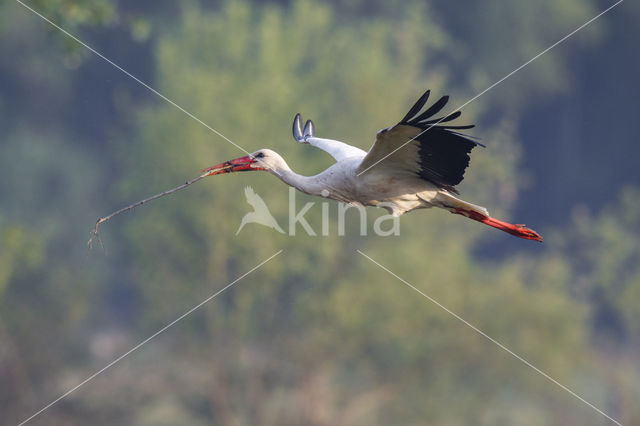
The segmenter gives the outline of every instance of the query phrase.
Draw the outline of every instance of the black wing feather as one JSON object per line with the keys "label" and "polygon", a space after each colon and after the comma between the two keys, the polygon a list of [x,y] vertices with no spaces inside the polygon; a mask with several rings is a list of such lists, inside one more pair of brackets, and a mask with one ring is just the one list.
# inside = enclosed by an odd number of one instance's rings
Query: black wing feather
{"label": "black wing feather", "polygon": [[402,122],[408,121],[410,119],[416,115],[423,107],[427,101],[429,97],[430,93],[430,90],[427,90],[414,105],[405,116],[401,121]]}
{"label": "black wing feather", "polygon": [[453,113],[441,118],[424,121],[425,124],[431,124],[445,122],[453,121],[461,115],[461,111],[457,111]]}
{"label": "black wing feather", "polygon": [[413,119],[417,122],[420,122],[434,115],[440,111],[445,106],[448,101],[449,97],[447,96],[443,96],[430,107],[418,116]]}
{"label": "black wing feather", "polygon": [[[475,125],[468,125],[452,126],[449,125],[445,126],[439,126],[448,129],[470,129],[475,127]],[[469,136],[467,137],[471,137],[473,136]],[[431,124],[430,122],[429,124]]]}
{"label": "black wing feather", "polygon": [[419,161],[420,169],[417,173],[420,177],[454,193],[459,193],[454,187],[463,180],[465,170],[469,164],[471,151],[476,145],[484,146],[465,135],[451,130],[454,129],[471,129],[473,125],[458,126],[440,125],[440,123],[454,120],[461,115],[459,110],[440,119],[427,120],[442,109],[448,101],[449,97],[445,95],[422,113],[417,115],[426,102],[430,91],[427,91],[411,109],[399,124],[413,126],[424,131],[413,139],[419,143]]}

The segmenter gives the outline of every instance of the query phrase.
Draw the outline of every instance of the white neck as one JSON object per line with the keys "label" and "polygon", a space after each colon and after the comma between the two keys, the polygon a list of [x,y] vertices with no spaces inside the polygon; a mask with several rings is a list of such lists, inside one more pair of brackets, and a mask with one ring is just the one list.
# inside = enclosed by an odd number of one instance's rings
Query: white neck
{"label": "white neck", "polygon": [[317,176],[302,176],[292,171],[287,164],[283,162],[285,164],[279,164],[276,168],[268,170],[271,173],[278,177],[282,181],[288,185],[293,187],[305,193],[312,195],[322,195],[322,190],[326,188],[320,181],[319,183]]}

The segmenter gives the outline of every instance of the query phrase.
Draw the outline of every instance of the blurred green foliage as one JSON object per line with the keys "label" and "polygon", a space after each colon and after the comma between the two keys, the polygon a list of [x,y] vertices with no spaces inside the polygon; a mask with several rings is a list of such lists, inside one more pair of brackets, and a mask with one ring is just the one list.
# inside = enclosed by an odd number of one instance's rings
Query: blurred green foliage
{"label": "blurred green foliage", "polygon": [[[87,258],[83,242],[94,219],[128,202],[172,187],[205,167],[243,154],[240,150],[80,49],[82,60],[69,64],[64,39],[18,5],[1,2],[3,44],[12,57],[0,59],[0,72],[11,84],[0,94],[1,124],[0,165],[6,177],[0,184],[0,383],[0,423],[17,423],[281,248],[283,253],[33,421],[45,424],[363,424],[602,424],[604,418],[357,253],[357,248],[622,422],[631,425],[640,419],[634,397],[638,392],[639,272],[640,194],[630,187],[600,213],[577,208],[567,228],[541,227],[550,242],[501,256],[485,256],[483,242],[511,238],[437,210],[403,216],[400,237],[360,237],[354,214],[345,237],[338,237],[334,220],[328,237],[285,236],[252,224],[234,236],[246,208],[242,189],[251,184],[281,224],[287,223],[289,189],[269,175],[237,174],[208,180],[102,225],[105,254],[96,249]],[[119,56],[117,62],[250,152],[267,146],[280,152],[297,172],[312,175],[333,162],[326,154],[291,141],[290,124],[296,111],[315,121],[318,134],[368,149],[377,130],[395,123],[424,89],[453,94],[453,108],[597,13],[592,2],[492,2],[464,7],[447,2],[316,2],[187,2],[168,8],[113,2],[61,1],[28,3],[84,39]],[[524,182],[519,124],[534,99],[568,89],[570,69],[559,54],[549,54],[526,73],[525,89],[498,91],[464,109],[464,122],[486,121],[476,131],[490,148],[476,151],[461,190],[466,200],[491,207],[497,217],[507,217]],[[318,203],[307,216],[311,224],[321,223]],[[319,200],[297,193],[298,205]],[[589,43],[603,35],[600,27],[585,38]],[[369,209],[370,219],[385,213]]]}

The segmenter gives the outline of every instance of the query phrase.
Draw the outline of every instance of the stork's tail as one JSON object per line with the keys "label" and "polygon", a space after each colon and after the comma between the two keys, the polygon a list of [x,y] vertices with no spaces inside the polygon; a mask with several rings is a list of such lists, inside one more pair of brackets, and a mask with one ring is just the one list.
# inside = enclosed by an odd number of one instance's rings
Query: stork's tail
{"label": "stork's tail", "polygon": [[489,216],[486,216],[476,211],[468,209],[457,208],[450,210],[452,213],[459,214],[493,227],[518,237],[525,239],[533,240],[542,242],[543,238],[538,233],[522,224],[513,224],[496,219]]}

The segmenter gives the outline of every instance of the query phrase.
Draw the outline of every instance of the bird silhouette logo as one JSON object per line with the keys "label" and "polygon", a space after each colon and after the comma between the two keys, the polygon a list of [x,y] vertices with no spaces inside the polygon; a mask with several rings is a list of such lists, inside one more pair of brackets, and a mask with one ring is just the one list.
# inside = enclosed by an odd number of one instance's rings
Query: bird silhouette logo
{"label": "bird silhouette logo", "polygon": [[251,223],[255,223],[263,225],[273,229],[283,234],[285,233],[270,212],[263,199],[250,187],[245,187],[245,193],[246,199],[249,205],[253,207],[254,211],[245,214],[236,233],[237,236],[245,225]]}

